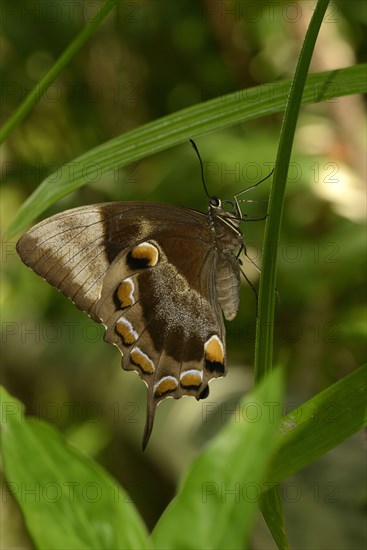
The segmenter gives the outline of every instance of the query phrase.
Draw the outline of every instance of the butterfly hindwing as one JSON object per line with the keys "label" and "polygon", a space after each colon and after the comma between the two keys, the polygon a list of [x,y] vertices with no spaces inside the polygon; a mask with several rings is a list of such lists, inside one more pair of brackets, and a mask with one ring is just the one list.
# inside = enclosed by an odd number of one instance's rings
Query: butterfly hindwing
{"label": "butterfly hindwing", "polygon": [[190,257],[196,259],[184,275],[172,261],[167,251],[181,250],[183,259],[186,238],[177,231],[171,236],[157,235],[121,252],[111,265],[105,277],[101,298],[96,310],[106,327],[106,340],[117,345],[123,354],[122,365],[125,370],[136,370],[148,385],[148,408],[144,444],[146,445],[152,428],[155,410],[158,403],[166,397],[179,398],[183,395],[193,395],[198,399],[208,395],[208,383],[211,378],[225,375],[224,327],[221,313],[214,301],[215,291],[210,273],[214,270],[216,257],[213,250],[209,251],[200,240],[190,242]]}

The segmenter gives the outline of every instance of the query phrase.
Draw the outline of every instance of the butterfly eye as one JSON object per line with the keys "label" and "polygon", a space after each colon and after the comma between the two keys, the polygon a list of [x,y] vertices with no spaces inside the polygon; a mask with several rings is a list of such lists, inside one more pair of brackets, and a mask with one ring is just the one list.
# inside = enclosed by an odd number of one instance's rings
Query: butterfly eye
{"label": "butterfly eye", "polygon": [[217,207],[221,206],[221,202],[218,197],[214,196],[211,196],[209,202],[210,206]]}

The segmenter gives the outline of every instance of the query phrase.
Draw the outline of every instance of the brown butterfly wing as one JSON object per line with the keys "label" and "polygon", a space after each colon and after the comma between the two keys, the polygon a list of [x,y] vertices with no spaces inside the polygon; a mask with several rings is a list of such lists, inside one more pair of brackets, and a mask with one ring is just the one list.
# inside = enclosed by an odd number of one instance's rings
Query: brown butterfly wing
{"label": "brown butterfly wing", "polygon": [[225,375],[225,334],[221,311],[217,298],[213,272],[216,268],[217,253],[213,245],[213,238],[205,215],[191,210],[161,204],[160,203],[109,203],[78,208],[61,213],[39,223],[19,240],[17,249],[24,263],[71,299],[75,305],[106,326],[106,340],[115,343],[123,354],[123,369],[137,370],[148,385],[148,414],[144,440],[145,447],[151,433],[156,405],[164,398],[170,396],[178,398],[185,394],[194,395],[199,399],[207,396],[209,379]]}
{"label": "brown butterfly wing", "polygon": [[149,238],[126,248],[115,258],[106,275],[96,312],[106,326],[106,340],[118,346],[122,353],[122,365],[125,370],[136,370],[148,386],[148,405],[143,447],[147,444],[152,429],[156,405],[166,397],[179,398],[183,395],[192,395],[199,399],[207,397],[209,379],[226,375],[225,358],[225,331],[220,307],[217,299],[214,276],[217,254],[213,246],[202,240],[203,234],[201,229],[201,238],[195,238],[191,226],[187,223],[181,227],[176,225],[171,232],[159,229],[151,234]]}
{"label": "brown butterfly wing", "polygon": [[110,265],[119,252],[130,244],[145,238],[151,233],[153,227],[167,226],[177,218],[181,221],[186,218],[181,211],[187,212],[192,223],[199,227],[205,220],[205,215],[192,211],[178,208],[168,205],[140,202],[116,202],[80,207],[62,212],[38,223],[18,240],[17,250],[24,263],[73,301],[77,307],[89,314],[95,320],[99,320],[95,313],[95,306],[100,297],[104,277]]}
{"label": "brown butterfly wing", "polygon": [[93,205],[69,210],[58,214],[40,222],[19,239],[17,246],[17,250],[24,263],[73,301],[77,307],[89,314],[93,319],[99,321],[94,312],[94,308],[99,299],[104,276],[110,264],[105,250],[106,244],[105,235],[103,229],[103,215],[104,205]]}

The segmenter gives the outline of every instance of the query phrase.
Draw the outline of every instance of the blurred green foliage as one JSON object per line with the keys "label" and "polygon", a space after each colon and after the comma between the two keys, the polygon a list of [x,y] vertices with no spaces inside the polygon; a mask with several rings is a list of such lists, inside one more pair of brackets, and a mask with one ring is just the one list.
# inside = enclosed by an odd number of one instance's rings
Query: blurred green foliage
{"label": "blurred green foliage", "polygon": [[[250,86],[292,76],[313,2],[178,2],[158,0],[154,2],[121,2],[1,149],[2,173],[2,231],[8,226],[23,201],[48,174],[94,146],[149,121],[195,103]],[[120,372],[118,351],[102,343],[103,331],[22,264],[15,253],[14,242],[2,243],[2,330],[3,380],[10,391],[26,403],[28,411],[56,424],[76,446],[96,457],[126,487],[151,528],[171,497],[179,474],[203,444],[227,418],[242,394],[251,387],[255,325],[255,298],[246,284],[241,291],[241,309],[237,319],[227,325],[229,377],[212,385],[209,405],[187,399],[160,406],[152,441],[145,455],[141,455],[140,443],[145,414],[145,387],[136,376]],[[360,98],[352,96],[302,108],[289,177],[279,255],[278,302],[275,332],[275,358],[289,370],[288,405],[291,409],[362,364],[365,352],[365,262],[364,193],[365,165],[364,106]],[[1,79],[3,120],[7,118],[93,14],[96,2],[2,1],[1,6],[3,26]],[[197,161],[189,144],[156,155],[87,185],[54,205],[48,214],[78,205],[113,200],[148,200],[172,203],[205,211],[206,207]],[[274,115],[201,138],[197,143],[205,164],[207,183],[212,193],[227,198],[266,175],[275,158],[282,116]],[[331,548],[361,548],[365,545],[356,519],[363,514],[363,495],[349,493],[347,488],[363,475],[362,444],[356,439],[328,458],[318,485],[337,484],[337,501],[315,500],[307,474],[296,481],[305,494],[305,516],[331,513],[335,523],[344,518],[328,541]],[[366,13],[364,2],[332,2],[320,35],[313,62],[312,71],[333,69],[364,61]],[[244,224],[245,241],[256,264],[261,264],[263,222]],[[304,526],[299,520],[288,525],[292,548],[301,548]],[[265,203],[247,203],[243,211],[254,216],[265,213]],[[247,198],[264,200],[268,197],[269,183],[263,183]],[[260,525],[254,537],[254,548],[270,544]],[[322,527],[322,521],[307,544],[316,549]],[[250,263],[245,263],[246,272],[255,285],[259,275]],[[339,473],[347,466],[350,477],[346,479]]]}

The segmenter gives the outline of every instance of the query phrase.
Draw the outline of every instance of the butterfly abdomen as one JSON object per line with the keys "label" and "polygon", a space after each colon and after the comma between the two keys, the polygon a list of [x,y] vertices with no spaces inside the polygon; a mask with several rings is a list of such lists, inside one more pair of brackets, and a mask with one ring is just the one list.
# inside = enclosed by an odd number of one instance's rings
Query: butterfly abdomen
{"label": "butterfly abdomen", "polygon": [[238,262],[234,256],[229,252],[223,252],[218,259],[216,277],[216,287],[218,300],[221,308],[226,319],[230,320],[234,319],[237,314],[240,302],[240,271]]}

